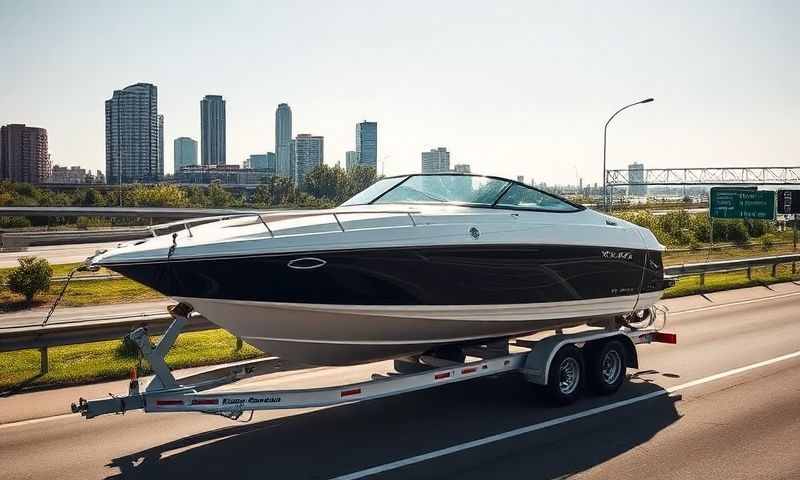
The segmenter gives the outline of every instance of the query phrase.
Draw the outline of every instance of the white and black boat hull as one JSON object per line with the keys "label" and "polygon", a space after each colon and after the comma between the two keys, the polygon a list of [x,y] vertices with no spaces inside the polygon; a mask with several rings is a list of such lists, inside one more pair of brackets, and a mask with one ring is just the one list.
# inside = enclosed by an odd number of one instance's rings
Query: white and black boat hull
{"label": "white and black boat hull", "polygon": [[308,363],[329,365],[352,364],[421,353],[440,345],[519,336],[538,331],[583,324],[649,307],[659,298],[664,287],[661,254],[657,251],[592,246],[483,244],[339,250],[186,259],[105,265],[178,300],[192,305],[196,311],[265,352]]}
{"label": "white and black boat hull", "polygon": [[366,306],[245,301],[187,297],[176,297],[178,301],[190,304],[198,311],[260,350],[301,362],[320,365],[347,365],[425,353],[441,345],[480,343],[493,339],[520,336],[534,332],[579,325],[616,316],[620,313],[650,306],[661,296],[660,291],[645,294],[584,300],[522,304],[412,306],[400,305],[370,305]]}

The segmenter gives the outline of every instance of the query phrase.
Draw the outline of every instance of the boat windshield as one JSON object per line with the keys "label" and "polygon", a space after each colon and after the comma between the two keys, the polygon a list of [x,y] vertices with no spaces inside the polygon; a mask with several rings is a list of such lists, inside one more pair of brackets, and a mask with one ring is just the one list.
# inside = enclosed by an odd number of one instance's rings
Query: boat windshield
{"label": "boat windshield", "polygon": [[387,191],[408,178],[409,177],[392,177],[379,180],[367,188],[341,204],[341,206],[362,205],[371,203],[376,198],[382,195]]}
{"label": "boat windshield", "polygon": [[405,181],[375,200],[374,204],[399,203],[450,203],[488,205],[492,205],[509,184],[509,181],[477,176],[455,175],[416,175],[410,177]]}
{"label": "boat windshield", "polygon": [[464,205],[487,206],[503,208],[561,212],[581,211],[581,206],[573,204],[558,197],[522,184],[500,178],[458,174],[423,174],[382,179],[342,204],[343,206],[374,204],[421,203],[446,203]]}

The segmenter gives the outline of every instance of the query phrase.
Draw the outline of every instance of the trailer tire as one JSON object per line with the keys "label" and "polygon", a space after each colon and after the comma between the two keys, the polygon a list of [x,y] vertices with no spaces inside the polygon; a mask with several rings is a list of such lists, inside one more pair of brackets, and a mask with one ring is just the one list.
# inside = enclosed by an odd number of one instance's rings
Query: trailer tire
{"label": "trailer tire", "polygon": [[625,379],[627,362],[625,346],[619,340],[609,340],[589,346],[587,353],[587,378],[588,384],[592,391],[601,395],[609,395],[618,391]]}
{"label": "trailer tire", "polygon": [[560,405],[567,405],[576,401],[582,393],[585,375],[584,361],[582,351],[573,344],[568,344],[561,347],[556,353],[551,361],[547,377],[547,385],[539,386],[539,391],[543,392],[552,401]]}

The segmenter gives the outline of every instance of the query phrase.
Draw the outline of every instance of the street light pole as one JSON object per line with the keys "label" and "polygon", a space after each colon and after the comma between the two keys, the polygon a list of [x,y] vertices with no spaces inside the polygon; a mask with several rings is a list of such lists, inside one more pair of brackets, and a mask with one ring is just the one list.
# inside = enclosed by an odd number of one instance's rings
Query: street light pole
{"label": "street light pole", "polygon": [[648,98],[625,106],[616,111],[608,120],[605,124],[604,129],[603,154],[603,199],[604,211],[608,211],[608,200],[607,185],[606,154],[607,128],[614,117],[621,112],[626,109],[639,104],[649,103],[655,100],[652,98]]}

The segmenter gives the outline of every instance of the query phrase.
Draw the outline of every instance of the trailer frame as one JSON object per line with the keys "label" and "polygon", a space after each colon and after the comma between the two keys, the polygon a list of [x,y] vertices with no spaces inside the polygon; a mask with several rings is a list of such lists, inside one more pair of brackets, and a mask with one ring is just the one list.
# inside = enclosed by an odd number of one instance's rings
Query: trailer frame
{"label": "trailer frame", "polygon": [[82,398],[71,406],[72,412],[80,414],[88,419],[107,414],[123,414],[134,409],[150,413],[165,412],[197,412],[220,415],[236,420],[246,411],[320,407],[371,400],[509,372],[520,372],[529,383],[547,387],[553,359],[565,345],[574,345],[579,348],[618,338],[629,350],[624,367],[638,367],[636,345],[655,342],[676,343],[676,335],[659,331],[666,325],[666,311],[657,307],[651,310],[650,320],[642,328],[611,322],[598,328],[567,334],[560,330],[539,341],[515,340],[515,345],[529,350],[509,354],[508,339],[501,339],[506,348],[497,348],[497,344],[464,347],[476,361],[460,362],[425,355],[414,358],[421,371],[410,373],[373,374],[372,379],[361,382],[327,387],[289,390],[212,391],[217,387],[267,373],[275,357],[244,362],[216,368],[203,373],[201,378],[196,375],[176,380],[165,361],[165,357],[181,330],[193,316],[200,315],[188,305],[182,303],[168,308],[173,321],[156,346],[151,344],[145,328],[138,328],[126,336],[136,344],[153,369],[155,376],[142,392],[138,377],[132,374],[127,396],[109,394],[108,398],[89,400]]}

